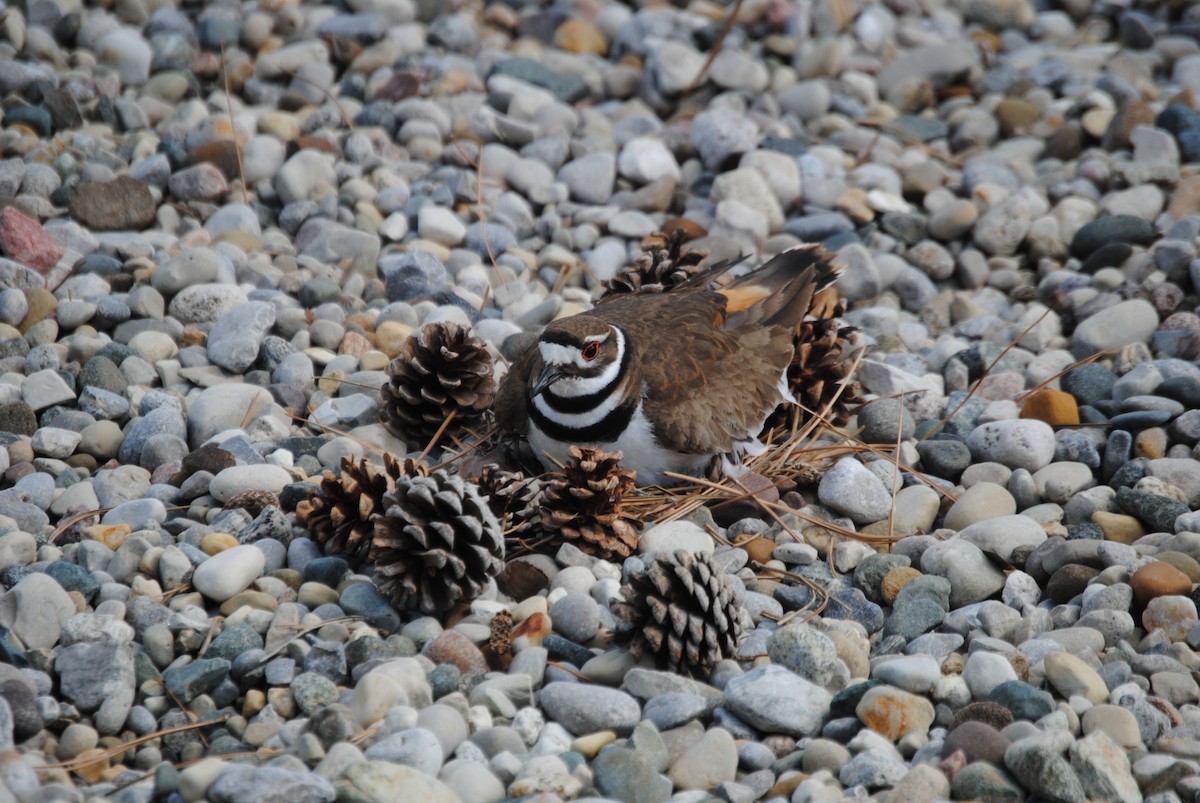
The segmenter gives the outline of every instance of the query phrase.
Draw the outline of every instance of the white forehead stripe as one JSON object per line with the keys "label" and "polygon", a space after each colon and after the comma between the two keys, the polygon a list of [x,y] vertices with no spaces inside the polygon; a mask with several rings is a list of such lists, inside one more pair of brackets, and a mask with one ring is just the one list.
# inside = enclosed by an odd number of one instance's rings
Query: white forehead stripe
{"label": "white forehead stripe", "polygon": [[570,364],[580,364],[581,354],[578,348],[552,343],[538,342],[538,348],[544,363],[557,365]]}

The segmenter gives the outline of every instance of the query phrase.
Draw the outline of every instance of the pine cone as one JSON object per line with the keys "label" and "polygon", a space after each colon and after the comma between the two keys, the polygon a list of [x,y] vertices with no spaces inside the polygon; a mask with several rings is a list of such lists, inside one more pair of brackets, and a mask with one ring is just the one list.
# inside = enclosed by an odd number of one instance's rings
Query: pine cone
{"label": "pine cone", "polygon": [[483,467],[477,482],[480,492],[487,497],[489,506],[500,522],[503,530],[509,537],[518,535],[534,527],[540,516],[538,502],[542,483],[536,478],[526,478],[522,472],[504,470],[494,463]]}
{"label": "pine cone", "polygon": [[370,554],[381,589],[399,609],[418,610],[425,614],[442,614],[458,603],[468,602],[479,594],[502,567],[504,543],[498,521],[475,486],[443,470],[437,470],[426,476],[404,476],[397,478],[395,487],[383,496],[383,513],[376,517]]}
{"label": "pine cone", "polygon": [[484,656],[488,659],[489,666],[500,671],[506,670],[511,663],[513,655],[512,648],[512,636],[514,628],[514,620],[511,611],[504,609],[497,612],[491,620],[488,643],[483,647]]}
{"label": "pine cone", "polygon": [[406,474],[424,473],[424,468],[410,460],[400,461],[385,453],[382,471],[376,464],[365,458],[356,461],[349,457],[342,458],[341,473],[325,472],[320,483],[296,509],[297,522],[309,529],[326,554],[345,557],[353,563],[365,561],[369,552],[374,528],[373,518],[381,512],[383,496],[395,487],[396,478]]}
{"label": "pine cone", "polygon": [[619,272],[606,282],[605,296],[622,293],[643,292],[663,292],[687,281],[699,273],[699,265],[708,254],[703,251],[685,249],[684,244],[687,234],[683,228],[675,228],[668,234],[652,234],[642,242],[643,254],[631,265]]}
{"label": "pine cone", "polygon": [[482,340],[472,335],[467,327],[451,323],[428,324],[406,340],[399,354],[386,368],[390,379],[381,388],[384,404],[384,425],[395,435],[403,439],[414,448],[425,448],[449,417],[454,416],[441,437],[444,441],[478,424],[494,400],[495,390],[491,356]]}
{"label": "pine cone", "polygon": [[860,388],[852,373],[856,347],[852,340],[857,328],[841,323],[840,316],[845,312],[845,301],[839,298],[827,311],[828,317],[803,321],[794,337],[795,353],[787,369],[788,388],[802,407],[789,404],[781,405],[766,422],[764,429],[789,424],[793,414],[798,415],[800,424],[807,422],[814,414],[822,412],[836,394],[837,399],[829,410],[829,418],[836,426],[845,423],[854,408],[861,404]]}
{"label": "pine cone", "polygon": [[620,626],[615,634],[616,642],[628,646],[634,657],[653,656],[658,666],[674,672],[707,677],[716,663],[735,654],[737,642],[748,620],[745,610],[734,601],[734,591],[725,575],[709,553],[695,553],[679,550],[672,555],[655,555],[636,568],[629,566],[621,592],[624,601],[614,601],[610,607]]}
{"label": "pine cone", "polygon": [[583,550],[604,559],[623,558],[631,555],[638,543],[638,530],[643,522],[622,504],[624,498],[634,486],[635,472],[620,466],[621,452],[609,453],[595,448],[571,446],[569,460],[560,473],[545,481],[540,504],[543,527]]}

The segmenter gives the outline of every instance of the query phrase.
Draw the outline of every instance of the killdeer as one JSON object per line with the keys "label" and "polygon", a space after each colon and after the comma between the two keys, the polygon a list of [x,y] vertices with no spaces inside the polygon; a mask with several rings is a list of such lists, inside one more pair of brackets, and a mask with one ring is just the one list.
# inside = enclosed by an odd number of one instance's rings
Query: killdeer
{"label": "killdeer", "polygon": [[527,351],[516,359],[498,391],[494,409],[502,432],[526,437],[533,451],[548,469],[563,463],[572,444],[622,451],[624,466],[636,470],[638,484],[674,484],[665,472],[702,476],[716,458],[726,474],[738,474],[742,456],[762,453],[763,447],[757,437],[767,416],[783,401],[794,401],[786,386],[785,371],[793,355],[793,331],[813,307],[815,295],[835,282],[838,272],[823,249],[816,245],[793,248],[717,290],[704,287],[729,267],[702,273],[693,284],[662,293],[625,293],[603,299],[591,310],[550,323]]}

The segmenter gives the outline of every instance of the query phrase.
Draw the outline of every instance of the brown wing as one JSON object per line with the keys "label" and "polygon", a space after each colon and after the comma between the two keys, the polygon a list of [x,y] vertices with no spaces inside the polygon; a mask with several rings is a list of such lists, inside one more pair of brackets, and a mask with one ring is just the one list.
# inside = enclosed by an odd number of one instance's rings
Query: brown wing
{"label": "brown wing", "polygon": [[793,356],[793,330],[813,307],[813,294],[835,282],[839,269],[820,246],[808,246],[785,251],[757,269],[714,291],[692,288],[667,294],[666,299],[644,298],[635,311],[645,322],[642,327],[648,334],[642,364],[647,387],[654,388],[645,401],[646,413],[656,424],[656,434],[665,447],[693,453],[728,452],[737,441],[755,437],[763,421],[778,403],[780,377]]}
{"label": "brown wing", "polygon": [[512,364],[500,384],[493,406],[497,424],[502,434],[525,435],[528,427],[527,399],[531,376],[542,369],[541,357],[534,341]]}
{"label": "brown wing", "polygon": [[776,405],[779,376],[791,358],[791,333],[771,327],[740,330],[725,330],[725,299],[717,293],[696,289],[615,301],[604,305],[604,316],[637,338],[637,354],[647,394],[644,403],[646,416],[655,422],[655,434],[664,447],[687,453],[709,454],[731,450],[736,441],[755,436],[763,419]]}

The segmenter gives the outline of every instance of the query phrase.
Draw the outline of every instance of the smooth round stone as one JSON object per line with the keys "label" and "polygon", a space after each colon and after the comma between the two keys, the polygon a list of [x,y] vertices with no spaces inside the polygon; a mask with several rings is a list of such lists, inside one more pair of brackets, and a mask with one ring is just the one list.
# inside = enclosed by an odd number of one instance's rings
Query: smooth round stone
{"label": "smooth round stone", "polygon": [[768,665],[753,669],[728,681],[724,690],[724,705],[742,720],[764,732],[785,734],[793,737],[810,736],[819,732],[833,700],[828,692],[780,666]]}
{"label": "smooth round stone", "polygon": [[477,646],[466,636],[456,630],[445,630],[424,644],[421,653],[435,664],[448,663],[457,667],[463,673],[486,670],[486,660]]}
{"label": "smooth round stone", "polygon": [[938,207],[930,217],[928,227],[929,234],[937,240],[944,242],[952,242],[962,237],[974,226],[979,217],[978,210],[974,204],[964,199],[957,199]]}
{"label": "smooth round stone", "polygon": [[721,783],[735,780],[738,761],[737,748],[732,735],[722,728],[712,728],[682,754],[671,767],[669,776],[677,789],[688,790],[707,790]]}
{"label": "smooth round stone", "polygon": [[99,735],[93,728],[81,723],[72,723],[63,732],[60,738],[56,754],[59,759],[66,760],[74,758],[82,753],[97,746]]}
{"label": "smooth round stone", "polygon": [[865,443],[892,444],[897,440],[911,438],[915,430],[915,423],[912,416],[898,399],[881,399],[870,402],[858,411],[858,421],[863,430],[859,436]]}
{"label": "smooth round stone", "polygon": [[1095,706],[1084,713],[1081,718],[1082,734],[1088,735],[1094,732],[1102,732],[1109,736],[1117,745],[1125,749],[1130,749],[1143,746],[1136,717],[1129,709],[1116,705],[1103,704]]}
{"label": "smooth round stone", "polygon": [[1004,584],[1004,576],[988,559],[976,545],[960,539],[935,544],[925,551],[921,558],[921,568],[923,572],[946,578],[951,583],[950,602],[952,609],[988,598],[1002,589]]}
{"label": "smooth round stone", "polygon": [[[636,750],[625,748],[612,748],[601,751],[592,764],[597,790],[608,798],[619,800],[665,801],[671,796],[672,782],[655,770],[644,756],[645,750],[640,747]],[[663,747],[664,763],[667,748]]]}
{"label": "smooth round stone", "polygon": [[995,554],[1005,561],[1011,560],[1014,551],[1026,547],[1032,548],[1044,542],[1047,537],[1045,530],[1033,519],[1023,515],[1010,515],[979,521],[965,528],[959,534],[960,538],[976,545],[982,550]]}
{"label": "smooth round stone", "polygon": [[962,750],[969,762],[980,761],[988,761],[1002,766],[1004,753],[1011,741],[994,728],[982,722],[970,720],[955,727],[946,737],[942,751],[943,757],[948,756],[957,750]]}
{"label": "smooth round stone", "polygon": [[584,734],[602,730],[610,730],[626,736],[641,718],[641,708],[633,697],[619,690],[562,682],[552,682],[543,687],[538,698],[547,715],[553,720],[560,723],[574,734]]}
{"label": "smooth round stone", "polygon": [[247,299],[245,291],[234,285],[214,283],[194,284],[184,288],[173,298],[168,307],[168,312],[184,324],[211,324],[228,312],[245,303]]}
{"label": "smooth round stone", "polygon": [[583,203],[592,204],[604,204],[611,198],[616,176],[616,158],[612,153],[596,152],[573,160],[562,166],[558,171],[557,180],[566,185],[572,198]]}
{"label": "smooth round stone", "polygon": [[957,440],[944,439],[946,440],[922,441],[917,443],[917,450],[921,457],[921,464],[923,469],[934,476],[956,482],[971,463],[970,451],[966,444]]}
{"label": "smooth round stone", "polygon": [[872,676],[882,682],[914,694],[924,694],[930,691],[942,677],[939,663],[933,657],[914,655],[896,658],[876,664],[872,670]]}
{"label": "smooth round stone", "polygon": [[1053,429],[1043,422],[1032,420],[1003,420],[983,424],[975,428],[968,437],[967,443],[975,460],[997,462],[1014,469],[1021,468],[1033,472],[1049,464],[1053,458],[1056,446]]}
{"label": "smooth round stone", "polygon": [[941,497],[937,492],[925,485],[913,485],[899,490],[896,494],[896,509],[891,522],[892,531],[897,534],[911,534],[926,533],[931,530],[939,512]]}
{"label": "smooth round stone", "polygon": [[1192,599],[1182,596],[1161,596],[1153,599],[1147,604],[1142,616],[1142,623],[1148,632],[1160,627],[1171,642],[1183,641],[1191,629],[1196,625],[1198,620],[1196,603]]}
{"label": "smooth round stone", "polygon": [[654,553],[672,554],[676,550],[682,549],[694,554],[703,552],[712,553],[714,546],[713,538],[703,529],[690,521],[678,520],[651,527],[641,534],[638,543],[638,552],[644,555]]}
{"label": "smooth round stone", "polygon": [[314,199],[321,193],[337,188],[338,182],[332,159],[327,154],[311,149],[301,149],[289,158],[275,174],[273,183],[281,201],[286,205],[298,201]]}
{"label": "smooth round stone", "polygon": [[712,704],[701,695],[684,692],[670,692],[653,697],[647,701],[643,709],[643,720],[653,723],[658,730],[664,731],[681,726],[712,711]]}
{"label": "smooth round stone", "polygon": [[207,342],[207,354],[211,362],[235,373],[241,373],[250,368],[258,357],[259,349],[263,339],[275,323],[275,308],[273,304],[259,301],[249,301],[219,316],[211,328]]}
{"label": "smooth round stone", "polygon": [[491,772],[487,766],[476,761],[465,759],[456,759],[446,763],[438,773],[438,779],[463,803],[496,803],[505,797],[505,789],[503,783]]}
{"label": "smooth round stone", "polygon": [[891,507],[891,495],[881,479],[854,458],[846,457],[841,459],[823,475],[818,488],[818,498],[821,504],[838,513],[845,515],[858,524],[866,524],[886,518]]}
{"label": "smooth round stone", "polygon": [[587,644],[596,634],[600,626],[601,619],[598,605],[591,597],[584,594],[567,594],[551,606],[550,615],[555,630],[565,637],[579,644]]}
{"label": "smooth round stone", "polygon": [[1003,486],[990,482],[978,482],[962,493],[947,512],[944,523],[947,528],[961,530],[981,521],[1010,516],[1016,513],[1016,502],[1011,493]]}
{"label": "smooth round stone", "polygon": [[1077,326],[1073,335],[1072,352],[1079,358],[1087,357],[1100,351],[1110,349],[1117,350],[1131,343],[1148,343],[1151,335],[1159,325],[1158,313],[1150,303],[1140,298],[1116,303],[1088,317]]}
{"label": "smooth round stone", "polygon": [[379,761],[388,761],[417,769],[429,775],[437,775],[443,760],[442,745],[438,741],[438,737],[423,727],[409,727],[409,729],[385,737],[367,748],[365,752],[367,759]]}
{"label": "smooth round stone", "polygon": [[648,184],[663,178],[669,178],[678,181],[680,177],[680,169],[674,155],[659,137],[652,136],[634,137],[623,146],[618,156],[617,166],[621,175],[639,184]]}
{"label": "smooth round stone", "polygon": [[1059,755],[1048,739],[1031,738],[1016,741],[1005,751],[1005,766],[1025,788],[1037,788],[1044,797],[1057,800],[1085,800],[1086,796],[1078,777],[1065,756]]}
{"label": "smooth round stone", "polygon": [[1186,595],[1191,591],[1192,581],[1183,571],[1165,561],[1153,561],[1137,569],[1131,577],[1129,582],[1139,606],[1144,607],[1153,599],[1161,596]]}
{"label": "smooth round stone", "polygon": [[238,493],[257,490],[266,491],[277,494],[281,492],[285,486],[293,482],[293,477],[288,471],[278,466],[258,464],[260,465],[232,466],[221,470],[212,480],[209,487],[209,493],[219,501],[226,502]]}
{"label": "smooth round stone", "polygon": [[805,679],[819,686],[827,687],[835,675],[838,657],[834,643],[825,635],[805,624],[795,623],[781,628],[771,635],[767,644],[767,653],[773,663],[788,669]]}
{"label": "smooth round stone", "polygon": [[1015,782],[1009,774],[999,767],[988,762],[979,761],[969,764],[957,773],[952,783],[952,797],[957,800],[994,799],[1021,799],[1026,792]]}
{"label": "smooth round stone", "polygon": [[1055,652],[1046,656],[1044,660],[1046,679],[1065,700],[1075,696],[1083,696],[1095,705],[1109,700],[1109,692],[1106,684],[1099,674],[1081,659],[1066,652]]}
{"label": "smooth round stone", "polygon": [[926,734],[933,722],[935,713],[933,705],[927,698],[888,686],[877,686],[868,690],[856,706],[855,713],[865,725],[889,739],[896,740],[908,734]]}
{"label": "smooth round stone", "polygon": [[753,150],[758,144],[759,130],[752,120],[730,108],[721,106],[701,112],[694,118],[688,134],[706,167],[714,168],[726,162],[731,156]]}
{"label": "smooth round stone", "polygon": [[1154,239],[1154,228],[1146,219],[1132,215],[1123,214],[1101,217],[1085,225],[1077,231],[1070,245],[1071,254],[1077,258],[1084,259],[1106,245],[1116,242],[1125,242],[1137,245],[1149,245]]}
{"label": "smooth round stone", "polygon": [[254,767],[243,765],[228,765],[208,790],[207,798],[215,803],[232,803],[245,800],[333,800],[336,796],[333,786],[329,781],[315,773],[297,771],[274,766]]}
{"label": "smooth round stone", "polygon": [[963,677],[975,700],[985,700],[996,687],[1005,682],[1018,679],[1011,663],[1001,654],[981,651],[970,654],[963,671]]}
{"label": "smooth round stone", "polygon": [[209,558],[196,567],[192,579],[193,586],[206,597],[218,602],[223,602],[238,593],[248,588],[252,582],[260,576],[265,566],[265,557],[262,551],[251,545],[246,545],[228,549]]}

